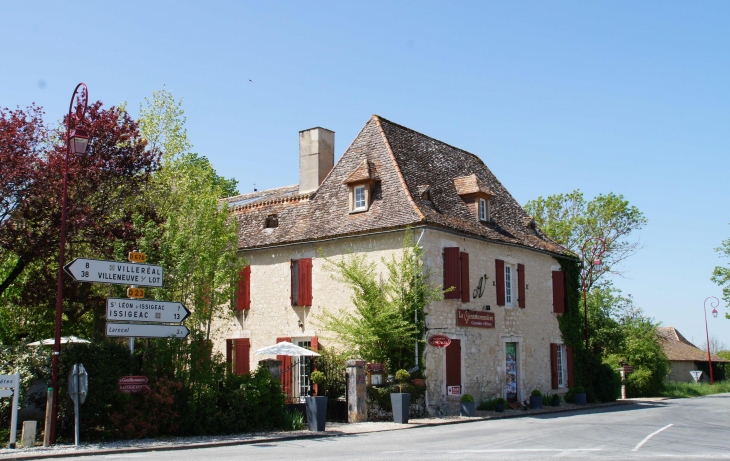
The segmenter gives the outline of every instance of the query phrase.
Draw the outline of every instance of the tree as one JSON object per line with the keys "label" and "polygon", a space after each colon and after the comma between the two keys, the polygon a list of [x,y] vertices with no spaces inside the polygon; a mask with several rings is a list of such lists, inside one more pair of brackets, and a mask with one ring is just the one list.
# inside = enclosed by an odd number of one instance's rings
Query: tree
{"label": "tree", "polygon": [[[730,305],[730,266],[725,267],[721,266],[715,266],[711,280],[722,288],[723,298],[727,305]],[[720,247],[716,248],[716,252],[718,252],[721,257],[730,257],[730,239],[723,241]],[[725,312],[725,317],[730,320],[730,313]]]}
{"label": "tree", "polygon": [[314,320],[323,329],[334,333],[334,338],[348,355],[377,363],[385,363],[392,371],[403,368],[410,368],[420,365],[415,357],[416,344],[421,344],[419,350],[423,351],[423,338],[425,331],[424,307],[431,302],[442,299],[444,290],[430,282],[431,271],[423,262],[424,250],[414,243],[412,231],[407,230],[404,239],[403,250],[400,258],[393,257],[389,260],[382,260],[386,267],[385,279],[381,278],[375,262],[367,261],[365,255],[346,255],[339,260],[327,259],[333,279],[343,282],[353,290],[351,299],[356,309],[341,309],[336,312],[326,310]]}
{"label": "tree", "polygon": [[610,193],[606,195],[602,194],[587,202],[579,189],[569,193],[552,195],[546,198],[540,197],[526,203],[525,208],[545,234],[579,256],[583,245],[588,237],[597,237],[605,240],[606,250],[602,257],[604,267],[599,271],[592,271],[585,282],[589,289],[598,282],[604,274],[621,274],[619,264],[642,248],[639,241],[629,237],[633,232],[642,228],[647,221],[643,213],[636,207],[630,204],[623,196]]}
{"label": "tree", "polygon": [[209,338],[212,321],[218,315],[228,314],[220,308],[232,300],[240,267],[245,263],[237,257],[238,237],[238,223],[226,207],[221,205],[220,197],[237,194],[236,181],[219,176],[206,158],[188,151],[193,147],[187,139],[182,101],[176,101],[170,92],[164,89],[155,93],[140,109],[139,123],[144,137],[153,147],[160,148],[163,153],[161,169],[154,174],[148,192],[145,197],[150,206],[164,221],[161,225],[154,221],[138,220],[135,225],[144,235],[138,242],[138,247],[147,253],[150,260],[162,265],[165,271],[165,287],[149,290],[155,298],[182,301],[192,308],[192,315],[188,322],[193,331],[193,336]]}

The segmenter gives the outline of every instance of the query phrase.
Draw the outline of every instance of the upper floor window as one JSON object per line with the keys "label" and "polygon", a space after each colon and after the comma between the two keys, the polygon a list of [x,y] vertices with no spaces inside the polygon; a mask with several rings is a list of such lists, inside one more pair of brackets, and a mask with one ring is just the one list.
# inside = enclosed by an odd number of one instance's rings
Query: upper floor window
{"label": "upper floor window", "polygon": [[505,301],[506,305],[514,305],[512,300],[513,296],[512,290],[513,286],[513,268],[509,265],[505,265],[504,270],[505,270],[504,274],[505,292]]}
{"label": "upper floor window", "polygon": [[483,222],[484,222],[488,221],[487,200],[483,198],[479,198],[479,220]]}
{"label": "upper floor window", "polygon": [[363,185],[354,187],[354,202],[353,211],[365,210],[367,208],[366,191],[366,187]]}

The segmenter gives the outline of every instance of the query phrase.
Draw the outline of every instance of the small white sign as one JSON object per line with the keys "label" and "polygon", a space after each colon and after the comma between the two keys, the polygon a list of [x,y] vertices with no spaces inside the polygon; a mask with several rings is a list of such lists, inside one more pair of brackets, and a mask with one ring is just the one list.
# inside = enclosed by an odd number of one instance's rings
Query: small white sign
{"label": "small white sign", "polygon": [[106,323],[106,336],[111,337],[137,337],[160,338],[184,338],[188,336],[189,332],[187,327],[180,325],[136,324],[128,323]]}
{"label": "small white sign", "polygon": [[0,389],[0,398],[4,398],[11,397],[14,395],[13,389]]}
{"label": "small white sign", "polygon": [[694,370],[695,371],[690,371],[690,373],[696,383],[697,382],[701,379],[703,373],[702,371]]}
{"label": "small white sign", "polygon": [[10,388],[15,387],[16,383],[16,375],[0,375],[0,388]]}
{"label": "small white sign", "polygon": [[63,268],[67,273],[73,277],[75,281],[82,282],[91,282],[124,285],[129,285],[159,287],[163,287],[163,267],[156,265],[140,264],[102,260],[79,258],[68,264]]}
{"label": "small white sign", "polygon": [[447,389],[447,395],[461,395],[461,386],[448,386]]}

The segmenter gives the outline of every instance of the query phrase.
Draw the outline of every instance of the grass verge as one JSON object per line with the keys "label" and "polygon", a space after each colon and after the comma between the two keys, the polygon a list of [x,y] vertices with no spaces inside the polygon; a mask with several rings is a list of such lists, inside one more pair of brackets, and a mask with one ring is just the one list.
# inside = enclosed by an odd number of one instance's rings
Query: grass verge
{"label": "grass verge", "polygon": [[693,397],[730,392],[730,381],[726,380],[724,381],[715,382],[712,386],[708,383],[697,383],[675,382],[671,381],[666,383],[660,396],[674,398],[684,398]]}

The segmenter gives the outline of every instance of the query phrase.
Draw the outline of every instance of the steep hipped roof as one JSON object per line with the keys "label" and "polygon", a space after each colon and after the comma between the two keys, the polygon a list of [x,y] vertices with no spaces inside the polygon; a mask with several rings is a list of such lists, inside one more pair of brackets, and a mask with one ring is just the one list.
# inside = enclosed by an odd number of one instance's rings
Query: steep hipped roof
{"label": "steep hipped roof", "polygon": [[[227,199],[240,223],[239,249],[248,249],[288,243],[302,242],[418,225],[431,225],[494,241],[523,246],[560,255],[573,255],[533,226],[525,225],[527,214],[480,159],[474,155],[374,115],[367,123],[317,190],[311,193],[300,195],[296,186],[246,194]],[[457,192],[455,181],[458,177],[467,186],[491,193],[490,210],[492,222],[480,223]],[[348,181],[373,178],[372,203],[366,212],[350,214]],[[278,214],[278,228],[265,228],[265,218],[271,214]],[[428,187],[431,201],[422,199],[424,187]]]}
{"label": "steep hipped roof", "polygon": [[[673,327],[658,327],[656,332],[660,342],[667,356],[670,361],[694,361],[703,362],[708,360],[707,352],[700,349],[690,342]],[[711,353],[712,361],[715,362],[730,363],[730,361],[719,357]]]}

